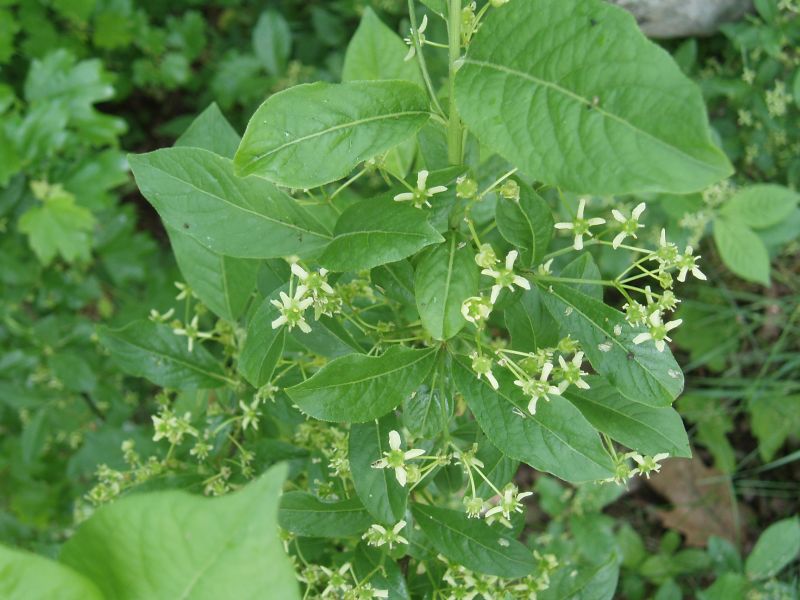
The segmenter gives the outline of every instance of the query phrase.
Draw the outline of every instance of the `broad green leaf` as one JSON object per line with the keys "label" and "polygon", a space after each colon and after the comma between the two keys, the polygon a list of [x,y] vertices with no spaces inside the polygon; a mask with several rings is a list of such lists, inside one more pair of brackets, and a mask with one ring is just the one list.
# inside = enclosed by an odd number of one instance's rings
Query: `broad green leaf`
{"label": "broad green leaf", "polygon": [[475,572],[509,578],[525,577],[533,571],[533,559],[531,551],[515,539],[501,535],[500,530],[491,527],[480,519],[469,519],[465,513],[448,509],[414,503],[412,507],[412,514],[428,540],[435,549],[450,560]]}
{"label": "broad green leaf", "polygon": [[413,135],[429,118],[428,101],[424,91],[417,85],[402,81],[367,81],[338,84],[318,83],[299,85],[273,95],[262,104],[251,118],[234,161],[240,175],[254,174],[284,186],[295,188],[312,188],[343,178],[358,164],[385,152]]}
{"label": "broad green leaf", "polygon": [[698,191],[733,173],[726,156],[713,144],[702,95],[663,49],[644,38],[631,14],[600,0],[529,0],[510,3],[502,9],[488,12],[457,75],[455,93],[460,116],[479,141],[535,179],[579,193],[614,194],[657,191],[683,193]]}
{"label": "broad green leaf", "polygon": [[740,573],[732,572],[728,572],[722,574],[710,587],[698,593],[697,600],[745,600],[749,584],[746,577]]}
{"label": "broad green leaf", "polygon": [[642,329],[630,327],[621,312],[586,294],[566,284],[537,281],[542,293],[544,304],[556,320],[574,335],[594,369],[630,400],[656,407],[669,406],[683,389],[683,374],[668,348],[660,353],[652,341],[634,345],[633,339]]}
{"label": "broad green leaf", "polygon": [[[281,315],[271,301],[278,298],[278,291],[264,300],[248,322],[245,340],[240,353],[237,369],[253,387],[259,388],[270,382],[276,365],[283,352],[286,334],[286,327],[273,329],[272,322]],[[286,291],[285,285],[279,291]]]}
{"label": "broad green leaf", "polygon": [[504,370],[495,369],[495,375],[501,387],[496,392],[489,384],[481,380],[459,359],[453,363],[454,378],[457,386],[482,429],[492,443],[509,457],[525,462],[537,470],[545,471],[571,482],[592,481],[613,476],[613,464],[596,431],[574,406],[562,397],[553,395],[549,401],[539,401],[535,416],[527,412],[528,400],[513,382],[513,377]]}
{"label": "broad green leaf", "polygon": [[409,489],[399,484],[392,469],[374,469],[371,465],[389,451],[389,431],[400,431],[400,425],[396,415],[389,413],[380,419],[366,423],[356,423],[351,426],[349,436],[349,450],[348,455],[353,482],[357,494],[364,506],[377,521],[389,525],[393,525],[404,518]]}
{"label": "broad green leaf", "polygon": [[233,158],[241,138],[224,116],[216,103],[212,103],[201,113],[195,118],[187,129],[175,142],[176,147],[192,147],[204,149],[227,158]]}
{"label": "broad green leaf", "polygon": [[143,377],[162,387],[180,388],[185,387],[210,388],[218,387],[228,382],[220,365],[213,356],[200,345],[195,344],[192,353],[188,350],[186,338],[176,335],[167,325],[154,323],[147,320],[139,320],[131,323],[120,329],[111,329],[107,327],[98,327],[97,331],[100,341],[110,352],[113,360],[124,372],[136,376]]}
{"label": "broad green leaf", "polygon": [[574,404],[594,427],[624,445],[643,454],[652,455],[665,452],[674,457],[691,457],[688,438],[680,415],[671,407],[656,408],[626,399],[601,377],[592,376],[586,379],[591,386],[590,390],[571,389],[565,393],[565,397]]}
{"label": "broad green leaf", "polygon": [[761,229],[770,227],[778,224],[789,216],[796,208],[800,199],[798,192],[779,185],[761,184],[747,187],[736,193],[723,205],[719,212],[732,220],[736,220],[754,229]]}
{"label": "broad green leaf", "polygon": [[428,223],[425,212],[387,198],[379,198],[360,202],[347,208],[340,217],[335,227],[335,236],[319,259],[321,264],[332,271],[356,271],[398,261],[414,254],[424,247],[444,241],[442,236]]}
{"label": "broad green leaf", "polygon": [[477,294],[480,276],[470,244],[460,248],[458,236],[450,235],[448,240],[430,250],[419,263],[416,268],[415,279],[416,304],[425,330],[436,340],[447,340],[456,335],[467,323],[461,313],[461,306],[466,299]]}
{"label": "broad green leaf", "polygon": [[409,261],[405,260],[395,262],[380,266],[372,270],[370,274],[372,283],[377,285],[386,296],[402,304],[411,305],[415,305],[414,292],[414,271]]}
{"label": "broad green leaf", "polygon": [[750,426],[752,434],[758,439],[758,447],[760,456],[765,463],[770,462],[792,433],[800,430],[800,395],[796,394],[790,396],[761,394],[754,397],[750,400],[748,408],[751,417]]}
{"label": "broad green leaf", "polygon": [[551,239],[554,225],[554,220],[549,206],[530,186],[523,182],[516,180],[520,187],[520,196],[519,201],[510,200],[500,197],[497,202],[496,213],[496,221],[498,229],[505,239],[519,250],[522,265],[527,266],[538,263],[546,253]]}
{"label": "broad green leaf", "polygon": [[307,492],[296,491],[286,493],[281,497],[278,515],[278,522],[281,527],[297,535],[311,537],[346,537],[359,535],[365,531],[373,521],[371,517],[358,498],[354,498],[333,502],[326,502]]}
{"label": "broad green leaf", "polygon": [[61,190],[57,194],[47,198],[42,204],[30,208],[20,217],[18,225],[20,231],[28,236],[31,247],[42,264],[47,266],[58,254],[69,263],[77,261],[88,261],[91,253],[92,239],[91,233],[95,224],[95,218],[87,208],[77,205],[73,195]]}
{"label": "broad green leaf", "polygon": [[311,332],[305,333],[295,328],[290,334],[292,339],[316,354],[329,358],[337,358],[355,352],[362,354],[365,350],[339,320],[327,316],[323,316],[313,324]]}
{"label": "broad green leaf", "polygon": [[61,561],[91,579],[107,597],[122,600],[132,599],[172,600],[177,598],[208,599],[230,598],[245,599],[263,598],[266,589],[274,598],[300,599],[292,566],[279,539],[277,525],[278,501],[286,469],[279,465],[237,492],[213,499],[190,495],[180,490],[132,495],[100,508],[63,547]]}
{"label": "broad green leaf", "polygon": [[782,520],[772,524],[762,533],[751,553],[747,558],[745,564],[745,570],[750,579],[763,579],[775,576],[785,567],[797,558],[800,553],[800,520],[797,516]]}
{"label": "broad green leaf", "polygon": [[549,588],[536,597],[544,600],[560,600],[568,598],[572,600],[612,600],[615,596],[620,570],[617,556],[613,553],[603,562],[599,564],[573,564],[565,565],[552,575]]}
{"label": "broad green leaf", "polygon": [[447,428],[454,411],[451,398],[442,394],[440,387],[441,380],[439,379],[435,389],[431,389],[429,385],[423,385],[404,400],[402,408],[402,416],[403,424],[415,437],[432,438]]}
{"label": "broad green leaf", "polygon": [[319,420],[363,423],[380,417],[396,407],[423,382],[433,366],[436,354],[436,348],[415,349],[393,346],[382,355],[376,357],[359,354],[352,354],[333,360],[314,375],[302,383],[285,390],[303,412]]}
{"label": "broad green leaf", "polygon": [[366,6],[359,25],[346,50],[342,76],[343,81],[370,80],[406,80],[422,86],[423,82],[416,61],[404,61],[408,48],[399,35],[384,24],[371,7]]}
{"label": "broad green leaf", "polygon": [[546,309],[541,299],[541,293],[538,288],[534,287],[530,290],[522,293],[520,300],[508,308],[504,312],[505,323],[511,337],[511,345],[512,349],[525,352],[531,352],[537,349],[556,346],[559,339],[559,326]]}
{"label": "broad green leaf", "polygon": [[103,600],[103,596],[92,582],[75,571],[56,562],[28,552],[7,548],[0,545],[0,596],[5,600],[24,600],[54,598],[61,600]]}
{"label": "broad green leaf", "polygon": [[748,226],[739,221],[726,218],[719,218],[714,221],[714,239],[722,261],[732,272],[746,280],[766,285],[770,284],[770,264],[768,252],[764,243]]}
{"label": "broad green leaf", "polygon": [[166,225],[167,231],[176,260],[184,278],[198,298],[215,314],[229,321],[236,321],[246,308],[253,292],[260,263],[256,260],[229,257],[218,254],[208,249],[194,238]]}
{"label": "broad green leaf", "polygon": [[292,38],[290,27],[283,16],[275,10],[266,10],[260,16],[252,32],[252,41],[255,54],[269,74],[275,76],[280,76],[285,73],[288,60],[291,54]]}
{"label": "broad green leaf", "polygon": [[599,301],[603,301],[603,286],[592,283],[586,283],[587,279],[597,281],[603,279],[600,270],[591,254],[587,252],[580,255],[565,266],[559,274],[559,277],[566,279],[577,279],[584,280],[580,283],[572,283],[566,284],[571,287]]}
{"label": "broad green leaf", "polygon": [[183,147],[163,149],[146,154],[128,156],[130,165],[142,193],[154,207],[167,225],[193,237],[204,246],[220,254],[242,258],[273,258],[296,254],[302,256],[312,254],[329,242],[330,236],[316,220],[290,197],[263,179],[255,177],[240,178],[234,175],[231,161],[204,149]]}

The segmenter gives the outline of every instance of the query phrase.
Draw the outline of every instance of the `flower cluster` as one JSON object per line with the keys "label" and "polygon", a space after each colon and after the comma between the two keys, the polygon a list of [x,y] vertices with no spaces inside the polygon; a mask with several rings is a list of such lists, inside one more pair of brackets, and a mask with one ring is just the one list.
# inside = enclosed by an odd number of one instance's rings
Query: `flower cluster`
{"label": "flower cluster", "polygon": [[407,524],[405,520],[401,520],[390,529],[387,529],[379,524],[373,524],[361,538],[366,540],[368,545],[378,547],[386,545],[390,551],[395,545],[402,544],[408,545],[408,540],[400,534]]}
{"label": "flower cluster", "polygon": [[375,588],[367,579],[361,580],[356,575],[350,562],[345,562],[338,569],[320,565],[308,564],[297,574],[297,579],[307,587],[306,597],[313,598],[344,600],[365,600],[373,598],[389,598],[389,593],[387,589]]}
{"label": "flower cluster", "polygon": [[[409,466],[407,462],[421,457],[425,454],[425,450],[421,449],[412,449],[404,451],[402,448],[402,441],[398,432],[392,429],[389,434],[389,444],[390,450],[385,452],[383,457],[372,463],[372,468],[390,468],[394,470],[396,479],[401,486],[405,486],[409,479]],[[414,474],[411,478],[412,484],[419,480],[418,472],[415,468]]]}
{"label": "flower cluster", "polygon": [[[659,473],[661,468],[660,462],[668,458],[669,453],[658,453],[653,456],[648,456],[642,455],[636,452],[630,452],[617,456],[615,463],[615,475],[602,481],[609,483],[615,483],[623,486],[628,480],[638,475],[650,478],[651,473]],[[631,460],[637,465],[632,468],[630,463]]]}
{"label": "flower cluster", "polygon": [[342,299],[327,281],[327,270],[322,268],[317,271],[310,271],[305,269],[295,260],[290,260],[292,274],[300,283],[294,288],[294,293],[290,295],[283,291],[279,291],[279,299],[274,299],[270,301],[277,309],[280,315],[271,322],[272,329],[276,329],[285,325],[290,331],[295,327],[299,328],[303,333],[310,333],[311,327],[305,319],[305,311],[313,305],[315,313],[315,320],[319,320],[322,315],[331,316],[341,312]]}

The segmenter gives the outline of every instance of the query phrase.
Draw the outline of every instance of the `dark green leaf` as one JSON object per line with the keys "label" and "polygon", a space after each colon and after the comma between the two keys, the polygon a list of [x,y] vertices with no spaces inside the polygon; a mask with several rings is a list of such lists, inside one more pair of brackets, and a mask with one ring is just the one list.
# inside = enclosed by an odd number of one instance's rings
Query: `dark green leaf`
{"label": "dark green leaf", "polygon": [[508,308],[504,312],[505,323],[511,337],[511,345],[512,349],[525,352],[532,352],[540,348],[553,347],[559,342],[559,326],[546,309],[541,299],[541,293],[538,288],[534,287],[530,290],[522,293],[520,300]]}
{"label": "dark green leaf", "polygon": [[238,370],[252,386],[259,388],[270,382],[276,365],[283,352],[285,342],[286,328],[273,329],[272,322],[279,317],[279,311],[270,301],[278,297],[277,292],[264,300],[248,323],[246,338],[239,357]]}
{"label": "dark green leaf", "polygon": [[281,527],[297,535],[311,537],[347,537],[361,534],[372,524],[372,518],[358,499],[354,498],[333,502],[326,502],[306,492],[295,491],[286,493],[281,497],[278,515],[278,522]]}
{"label": "dark green leaf", "polygon": [[510,200],[500,197],[497,202],[496,213],[496,220],[498,229],[503,237],[520,251],[521,265],[528,266],[539,263],[547,251],[553,232],[554,220],[549,206],[527,183],[516,180],[520,187],[520,196],[519,201]]}

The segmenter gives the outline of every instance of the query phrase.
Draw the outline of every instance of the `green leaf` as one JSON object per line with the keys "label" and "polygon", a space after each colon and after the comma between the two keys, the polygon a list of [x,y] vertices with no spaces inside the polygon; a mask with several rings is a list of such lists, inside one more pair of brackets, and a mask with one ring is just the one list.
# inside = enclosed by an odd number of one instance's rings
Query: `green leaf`
{"label": "green leaf", "polygon": [[460,247],[457,235],[450,235],[444,244],[436,246],[425,255],[417,266],[415,274],[415,284],[416,304],[425,330],[436,340],[446,340],[455,336],[467,323],[461,313],[461,307],[466,298],[477,295],[480,275],[470,246]]}
{"label": "green leaf", "polygon": [[729,572],[723,574],[708,588],[698,593],[697,600],[745,600],[749,585],[746,577],[738,573]]}
{"label": "green leaf", "polygon": [[363,540],[356,548],[353,559],[353,565],[355,573],[360,580],[368,579],[375,590],[388,590],[388,600],[410,600],[409,592],[405,577],[399,565],[384,554],[381,549],[371,548]]}
{"label": "green leaf", "polygon": [[714,221],[714,239],[722,261],[732,272],[746,280],[762,284],[766,286],[770,284],[770,264],[768,252],[764,243],[746,224],[726,218],[719,218]]}
{"label": "green leaf", "polygon": [[770,462],[792,433],[800,430],[800,395],[796,394],[790,396],[774,395],[767,395],[755,396],[750,400],[748,408],[751,417],[750,426],[752,434],[758,439],[758,447],[760,456],[765,463]]}
{"label": "green leaf", "polygon": [[192,237],[167,226],[166,228],[174,254],[182,275],[193,291],[203,303],[218,316],[230,321],[236,321],[246,308],[253,292],[260,263],[252,259],[243,259],[223,256],[208,249]]}
{"label": "green leaf", "polygon": [[319,420],[358,423],[366,422],[382,416],[397,406],[422,383],[432,368],[436,353],[436,348],[415,349],[393,346],[382,355],[377,357],[355,354],[340,357],[330,362],[313,376],[302,383],[285,390],[303,412]]}
{"label": "green leaf", "polygon": [[201,113],[195,118],[187,129],[175,142],[176,147],[192,147],[204,149],[227,158],[233,158],[241,139],[239,135],[230,124],[224,116],[216,103],[212,103]]}
{"label": "green leaf", "polygon": [[796,208],[800,199],[798,192],[779,185],[763,184],[747,187],[736,193],[722,206],[720,213],[753,229],[764,229],[778,224],[788,217]]}
{"label": "green leaf", "polygon": [[600,377],[592,376],[586,379],[591,386],[589,390],[571,388],[564,396],[574,404],[594,427],[624,445],[643,454],[652,455],[665,452],[674,457],[691,457],[688,438],[680,416],[672,407],[656,408],[623,398],[607,381]]}
{"label": "green leaf", "polygon": [[280,314],[271,301],[278,298],[278,291],[287,292],[285,285],[268,298],[264,299],[259,307],[248,323],[246,337],[240,353],[237,369],[253,387],[259,388],[270,382],[276,365],[283,352],[286,335],[286,327],[273,329],[272,323]]}
{"label": "green leaf", "polygon": [[372,469],[372,463],[381,458],[389,451],[389,431],[400,431],[400,425],[396,415],[389,413],[380,419],[371,422],[352,425],[350,429],[348,454],[354,487],[365,508],[380,522],[391,526],[404,518],[409,489],[399,484],[392,469]]}
{"label": "green leaf", "polygon": [[634,345],[633,338],[643,330],[629,326],[621,312],[588,295],[568,285],[537,280],[545,305],[555,319],[576,337],[592,366],[626,397],[634,401],[656,407],[667,406],[679,395],[683,388],[683,374],[668,348],[660,353],[651,341]]}
{"label": "green leaf", "polygon": [[521,265],[528,266],[539,263],[547,251],[552,236],[554,221],[551,210],[546,202],[527,184],[517,180],[520,187],[520,197],[518,202],[499,197],[496,208],[496,221],[498,229],[503,237],[520,251]]}
{"label": "green leaf", "polygon": [[278,516],[278,522],[281,527],[297,535],[311,537],[347,537],[359,535],[370,526],[373,520],[358,498],[347,499],[335,502],[326,502],[307,492],[296,491],[284,494],[281,498]]}
{"label": "green leaf", "polygon": [[375,81],[337,84],[319,83],[299,85],[273,95],[262,104],[251,118],[234,161],[240,175],[255,174],[281,185],[294,188],[312,188],[343,178],[358,164],[385,152],[413,135],[429,119],[428,102],[425,92],[418,86],[404,81]]}
{"label": "green leaf", "polygon": [[499,530],[492,528],[481,519],[470,519],[462,512],[420,504],[412,504],[412,513],[416,521],[433,547],[447,558],[473,571],[508,578],[524,577],[533,571],[533,560],[531,552],[517,540],[501,535]]}
{"label": "green leaf", "polygon": [[323,316],[313,325],[311,333],[304,333],[296,328],[290,334],[293,340],[310,350],[314,353],[327,358],[335,358],[355,352],[361,353],[365,351],[338,319]]}
{"label": "green leaf", "polygon": [[0,545],[0,596],[5,600],[30,600],[36,598],[57,598],[61,600],[103,600],[103,596],[92,582],[74,571],[53,561],[31,553],[12,549]]}
{"label": "green leaf", "polygon": [[537,180],[576,192],[604,195],[656,191],[682,193],[696,192],[731,174],[733,169],[722,151],[713,144],[701,93],[661,48],[644,38],[631,14],[599,0],[530,0],[513,3],[487,14],[457,75],[455,93],[460,116],[479,141]]}
{"label": "green leaf", "polygon": [[[499,489],[512,480],[519,467],[519,461],[510,458],[505,455],[485,438],[481,438],[476,456],[484,465],[482,470],[487,479],[494,485],[494,487]],[[494,492],[487,481],[482,481],[477,487],[477,495],[483,497],[492,496]]]}
{"label": "green leaf", "polygon": [[423,82],[415,61],[404,61],[408,48],[399,35],[384,24],[371,7],[366,6],[359,25],[346,50],[342,75],[343,81],[370,80],[406,80],[422,86]]}
{"label": "green leaf", "polygon": [[404,400],[402,408],[402,416],[403,424],[414,437],[432,438],[448,428],[449,421],[453,414],[454,410],[452,403],[452,398],[442,394],[439,384],[433,390],[427,385],[423,385]]}
{"label": "green leaf", "polygon": [[553,395],[549,401],[538,402],[536,414],[532,416],[527,410],[528,400],[513,382],[513,377],[504,370],[494,373],[501,387],[496,391],[486,382],[479,379],[459,358],[452,363],[455,383],[484,432],[492,443],[507,456],[524,462],[538,470],[548,472],[570,482],[592,481],[613,476],[613,463],[604,448],[596,431],[574,406],[562,397]]}
{"label": "green leaf", "polygon": [[274,598],[300,599],[292,566],[279,539],[276,523],[279,496],[286,469],[280,465],[239,491],[220,498],[210,499],[191,495],[181,491],[171,491],[132,495],[100,508],[63,547],[61,561],[93,580],[106,597],[122,600],[148,598],[153,600],[183,598],[202,599],[235,598],[261,598],[267,589]]}
{"label": "green leaf", "polygon": [[764,579],[776,576],[783,568],[796,559],[800,551],[800,520],[797,516],[782,520],[772,524],[762,533],[751,553],[745,561],[745,570],[750,579]]}
{"label": "green leaf", "polygon": [[221,367],[214,357],[200,345],[196,344],[192,352],[188,350],[186,338],[175,335],[168,325],[154,323],[147,320],[135,321],[120,329],[112,329],[105,327],[98,327],[97,331],[100,341],[110,352],[114,362],[126,373],[145,378],[162,387],[181,388],[186,387],[209,388],[218,387],[228,382]]}
{"label": "green leaf", "polygon": [[444,241],[442,237],[428,222],[424,211],[394,201],[389,198],[379,198],[359,202],[347,208],[342,214],[335,227],[335,236],[319,259],[320,264],[333,271],[356,271],[398,261],[414,254],[426,246]]}
{"label": "green leaf", "polygon": [[129,156],[130,165],[142,193],[154,207],[167,225],[193,237],[204,246],[219,254],[243,258],[275,258],[294,254],[307,256],[318,250],[331,239],[319,223],[290,197],[262,179],[254,177],[241,178],[234,175],[230,160],[200,148],[168,148],[145,154]]}
{"label": "green leaf", "polygon": [[525,352],[531,352],[539,348],[554,347],[559,341],[559,325],[545,308],[541,298],[541,293],[538,288],[534,287],[532,289],[521,294],[520,300],[508,308],[504,312],[505,323],[511,337],[511,345],[512,349]]}
{"label": "green leaf", "polygon": [[274,10],[266,10],[260,16],[252,32],[252,40],[254,52],[256,56],[270,75],[277,76],[283,75],[286,71],[288,60],[291,54],[292,38],[290,27],[284,17],[278,12]]}
{"label": "green leaf", "polygon": [[87,208],[77,205],[73,195],[61,190],[47,199],[42,204],[29,209],[20,217],[18,225],[20,231],[28,236],[30,245],[43,265],[49,265],[57,254],[70,263],[77,261],[88,261],[91,253],[92,241],[91,233],[95,224],[95,218]]}

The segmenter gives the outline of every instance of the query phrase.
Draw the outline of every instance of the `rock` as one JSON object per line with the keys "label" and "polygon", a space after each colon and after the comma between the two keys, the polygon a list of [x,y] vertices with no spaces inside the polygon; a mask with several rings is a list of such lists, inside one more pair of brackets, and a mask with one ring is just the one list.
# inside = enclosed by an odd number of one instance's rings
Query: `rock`
{"label": "rock", "polygon": [[609,0],[634,14],[646,35],[655,38],[670,38],[713,34],[721,24],[738,19],[751,8],[751,0]]}

